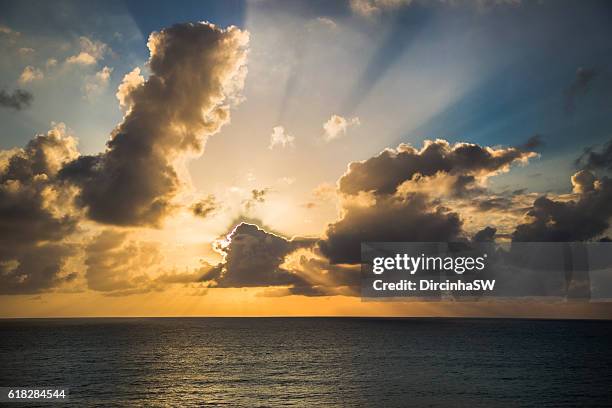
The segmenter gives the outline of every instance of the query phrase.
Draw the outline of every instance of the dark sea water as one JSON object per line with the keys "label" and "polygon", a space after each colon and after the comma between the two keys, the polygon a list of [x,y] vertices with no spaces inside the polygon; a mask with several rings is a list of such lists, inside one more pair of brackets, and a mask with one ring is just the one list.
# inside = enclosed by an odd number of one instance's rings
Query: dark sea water
{"label": "dark sea water", "polygon": [[0,320],[0,386],[69,386],[71,406],[200,406],[206,404],[236,406],[390,406],[517,407],[612,406],[612,322],[478,319],[224,318],[84,319]]}

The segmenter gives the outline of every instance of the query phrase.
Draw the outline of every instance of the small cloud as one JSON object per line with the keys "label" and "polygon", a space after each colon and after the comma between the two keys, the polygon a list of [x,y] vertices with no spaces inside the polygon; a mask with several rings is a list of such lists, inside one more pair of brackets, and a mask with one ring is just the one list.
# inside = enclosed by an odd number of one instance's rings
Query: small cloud
{"label": "small cloud", "polygon": [[291,185],[295,183],[296,179],[293,177],[283,177],[278,179],[278,182],[281,184]]}
{"label": "small cloud", "polygon": [[33,99],[33,95],[29,92],[19,89],[14,90],[11,94],[4,90],[0,90],[0,107],[13,109],[17,110],[21,110],[30,106],[31,102]]}
{"label": "small cloud", "polygon": [[46,67],[47,69],[52,68],[56,66],[57,66],[58,61],[56,60],[58,59],[50,58],[46,61]]}
{"label": "small cloud", "polygon": [[587,68],[581,67],[577,69],[573,82],[565,91],[565,109],[566,113],[571,114],[575,109],[576,98],[586,95],[590,89],[590,85],[597,75],[597,71],[593,68]]}
{"label": "small cloud", "polygon": [[308,28],[311,29],[320,28],[324,28],[330,30],[334,30],[338,28],[337,23],[333,20],[327,17],[317,17],[316,19],[312,20],[308,23]]}
{"label": "small cloud", "polygon": [[270,137],[270,143],[268,148],[271,149],[276,148],[274,147],[279,146],[283,148],[288,147],[293,147],[294,145],[295,137],[286,133],[286,132],[283,126],[277,126],[273,128],[273,131]]}
{"label": "small cloud", "polygon": [[21,48],[19,48],[18,52],[20,55],[20,56],[24,57],[32,55],[35,51],[33,48],[23,47]]}
{"label": "small cloud", "polygon": [[32,66],[26,66],[26,67],[21,74],[18,81],[20,84],[24,84],[35,81],[44,79],[44,75],[41,70]]}
{"label": "small cloud", "polygon": [[103,58],[106,53],[110,52],[110,47],[106,44],[97,40],[92,40],[84,36],[79,38],[80,48],[80,52],[66,59],[66,64],[86,65],[84,66],[96,64],[98,60]]}
{"label": "small cloud", "polygon": [[328,142],[332,140],[336,139],[342,136],[346,135],[347,131],[350,126],[355,126],[360,125],[360,121],[358,117],[355,117],[347,119],[341,116],[333,114],[328,121],[323,124],[324,134],[324,139]]}
{"label": "small cloud", "polygon": [[219,203],[217,202],[216,198],[212,193],[206,197],[192,205],[191,209],[193,214],[197,216],[202,218],[206,218],[215,213],[220,207]]}
{"label": "small cloud", "polygon": [[243,201],[244,207],[246,211],[251,210],[256,204],[265,202],[267,194],[270,190],[268,187],[263,189],[255,189],[251,190],[251,197],[248,199]]}
{"label": "small cloud", "polygon": [[87,77],[83,89],[85,98],[90,100],[99,95],[107,88],[113,68],[106,66],[103,69],[97,72],[93,75]]}
{"label": "small cloud", "polygon": [[15,43],[21,34],[20,33],[20,32],[15,31],[8,27],[3,25],[0,25],[0,39],[7,39],[10,45],[11,44],[15,44]]}
{"label": "small cloud", "polygon": [[350,7],[353,12],[357,14],[365,17],[369,17],[377,15],[383,11],[390,10],[394,10],[403,6],[411,4],[412,0],[350,0]]}

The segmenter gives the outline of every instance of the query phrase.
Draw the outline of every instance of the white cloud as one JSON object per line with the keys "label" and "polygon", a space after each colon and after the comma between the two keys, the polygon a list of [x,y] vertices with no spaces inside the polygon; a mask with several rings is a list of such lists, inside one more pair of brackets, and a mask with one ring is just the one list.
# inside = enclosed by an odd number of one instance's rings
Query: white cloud
{"label": "white cloud", "polygon": [[39,80],[43,80],[44,76],[43,72],[39,69],[32,66],[26,66],[20,76],[18,81],[20,84],[24,84]]}
{"label": "white cloud", "polygon": [[342,136],[346,135],[348,128],[352,126],[360,125],[360,121],[358,117],[354,117],[348,119],[338,115],[334,114],[328,121],[323,124],[324,134],[324,139],[329,142]]}
{"label": "white cloud", "polygon": [[290,147],[294,146],[294,142],[295,140],[294,136],[287,134],[283,126],[274,127],[270,138],[270,142],[269,149],[273,149],[274,147],[279,146],[284,148],[286,147]]}

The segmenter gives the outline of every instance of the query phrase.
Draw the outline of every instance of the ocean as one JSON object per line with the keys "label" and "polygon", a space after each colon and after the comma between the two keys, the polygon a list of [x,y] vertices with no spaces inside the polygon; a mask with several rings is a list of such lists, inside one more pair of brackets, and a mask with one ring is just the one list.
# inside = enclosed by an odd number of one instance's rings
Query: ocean
{"label": "ocean", "polygon": [[[104,318],[100,319],[36,319],[0,320],[0,387],[66,386],[70,389],[69,406],[131,407],[224,405],[252,407],[265,406],[342,406],[387,407],[423,406],[460,407],[519,407],[612,406],[612,321],[422,318],[399,319],[365,318]],[[58,406],[48,403],[31,403],[26,406]]]}

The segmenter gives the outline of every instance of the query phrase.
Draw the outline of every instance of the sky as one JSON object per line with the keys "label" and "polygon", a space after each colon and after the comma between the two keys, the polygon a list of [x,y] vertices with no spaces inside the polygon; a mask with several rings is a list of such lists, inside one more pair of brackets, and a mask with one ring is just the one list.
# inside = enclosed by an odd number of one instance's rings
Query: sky
{"label": "sky", "polygon": [[0,317],[95,316],[255,316],[286,315],[612,317],[612,308],[606,304],[466,304],[362,301],[359,295],[359,243],[369,241],[596,241],[609,239],[612,210],[612,8],[607,1],[444,0],[244,1],[13,1],[0,0],[0,10]]}

